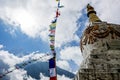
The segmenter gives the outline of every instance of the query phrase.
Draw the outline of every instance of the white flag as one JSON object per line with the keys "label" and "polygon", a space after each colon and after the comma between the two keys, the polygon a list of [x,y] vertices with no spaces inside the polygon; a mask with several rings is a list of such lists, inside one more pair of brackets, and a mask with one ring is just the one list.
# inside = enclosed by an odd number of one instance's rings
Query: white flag
{"label": "white flag", "polygon": [[50,77],[55,77],[56,75],[56,73],[55,68],[50,68]]}

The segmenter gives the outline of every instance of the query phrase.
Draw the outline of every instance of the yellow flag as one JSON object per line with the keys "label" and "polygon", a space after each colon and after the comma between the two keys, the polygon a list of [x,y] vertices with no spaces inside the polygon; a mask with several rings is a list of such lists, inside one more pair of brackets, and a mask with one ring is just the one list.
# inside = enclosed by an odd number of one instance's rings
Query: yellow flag
{"label": "yellow flag", "polygon": [[56,25],[56,23],[53,23],[49,26],[55,27]]}
{"label": "yellow flag", "polygon": [[50,40],[55,40],[55,37],[50,37],[49,36]]}

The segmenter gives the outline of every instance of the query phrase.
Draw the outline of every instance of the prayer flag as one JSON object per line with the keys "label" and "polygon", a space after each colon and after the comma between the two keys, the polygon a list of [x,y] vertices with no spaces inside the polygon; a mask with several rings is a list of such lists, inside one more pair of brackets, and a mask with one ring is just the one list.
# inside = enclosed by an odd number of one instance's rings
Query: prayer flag
{"label": "prayer flag", "polygon": [[49,61],[49,68],[50,76],[50,80],[57,80],[56,71],[55,62],[55,58],[51,58]]}
{"label": "prayer flag", "polygon": [[56,73],[55,68],[50,68],[50,77],[55,77],[56,75]]}
{"label": "prayer flag", "polygon": [[55,68],[55,59],[53,58],[52,57],[49,61],[49,68]]}
{"label": "prayer flag", "polygon": [[52,23],[56,23],[57,22],[57,18],[54,18],[56,19],[52,21]]}
{"label": "prayer flag", "polygon": [[59,1],[61,0],[57,0],[55,1]]}
{"label": "prayer flag", "polygon": [[56,23],[53,23],[49,26],[55,27],[56,25]]}
{"label": "prayer flag", "polygon": [[57,80],[57,79],[56,75],[55,77],[50,77],[50,80]]}

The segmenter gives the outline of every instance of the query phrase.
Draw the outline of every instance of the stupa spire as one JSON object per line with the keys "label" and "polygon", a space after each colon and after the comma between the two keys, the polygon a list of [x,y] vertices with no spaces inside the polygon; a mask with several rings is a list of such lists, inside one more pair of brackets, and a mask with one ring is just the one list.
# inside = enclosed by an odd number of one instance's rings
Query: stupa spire
{"label": "stupa spire", "polygon": [[89,21],[92,22],[101,22],[101,20],[99,18],[96,14],[96,12],[93,7],[89,4],[87,6],[87,16],[89,17]]}

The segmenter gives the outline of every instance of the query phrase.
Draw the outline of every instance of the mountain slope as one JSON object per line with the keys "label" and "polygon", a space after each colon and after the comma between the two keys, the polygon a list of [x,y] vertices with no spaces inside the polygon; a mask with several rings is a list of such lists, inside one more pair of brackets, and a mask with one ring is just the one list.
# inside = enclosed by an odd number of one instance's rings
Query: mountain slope
{"label": "mountain slope", "polygon": [[[40,73],[41,73],[45,76],[49,77],[49,66],[48,62],[37,62],[32,64],[28,66],[27,66],[24,68],[27,72],[27,74],[34,78],[39,79],[40,79],[40,75],[39,77]],[[68,71],[62,69],[58,67],[57,68],[57,74],[60,75],[65,75],[66,77],[73,78],[74,76],[74,74]]]}

